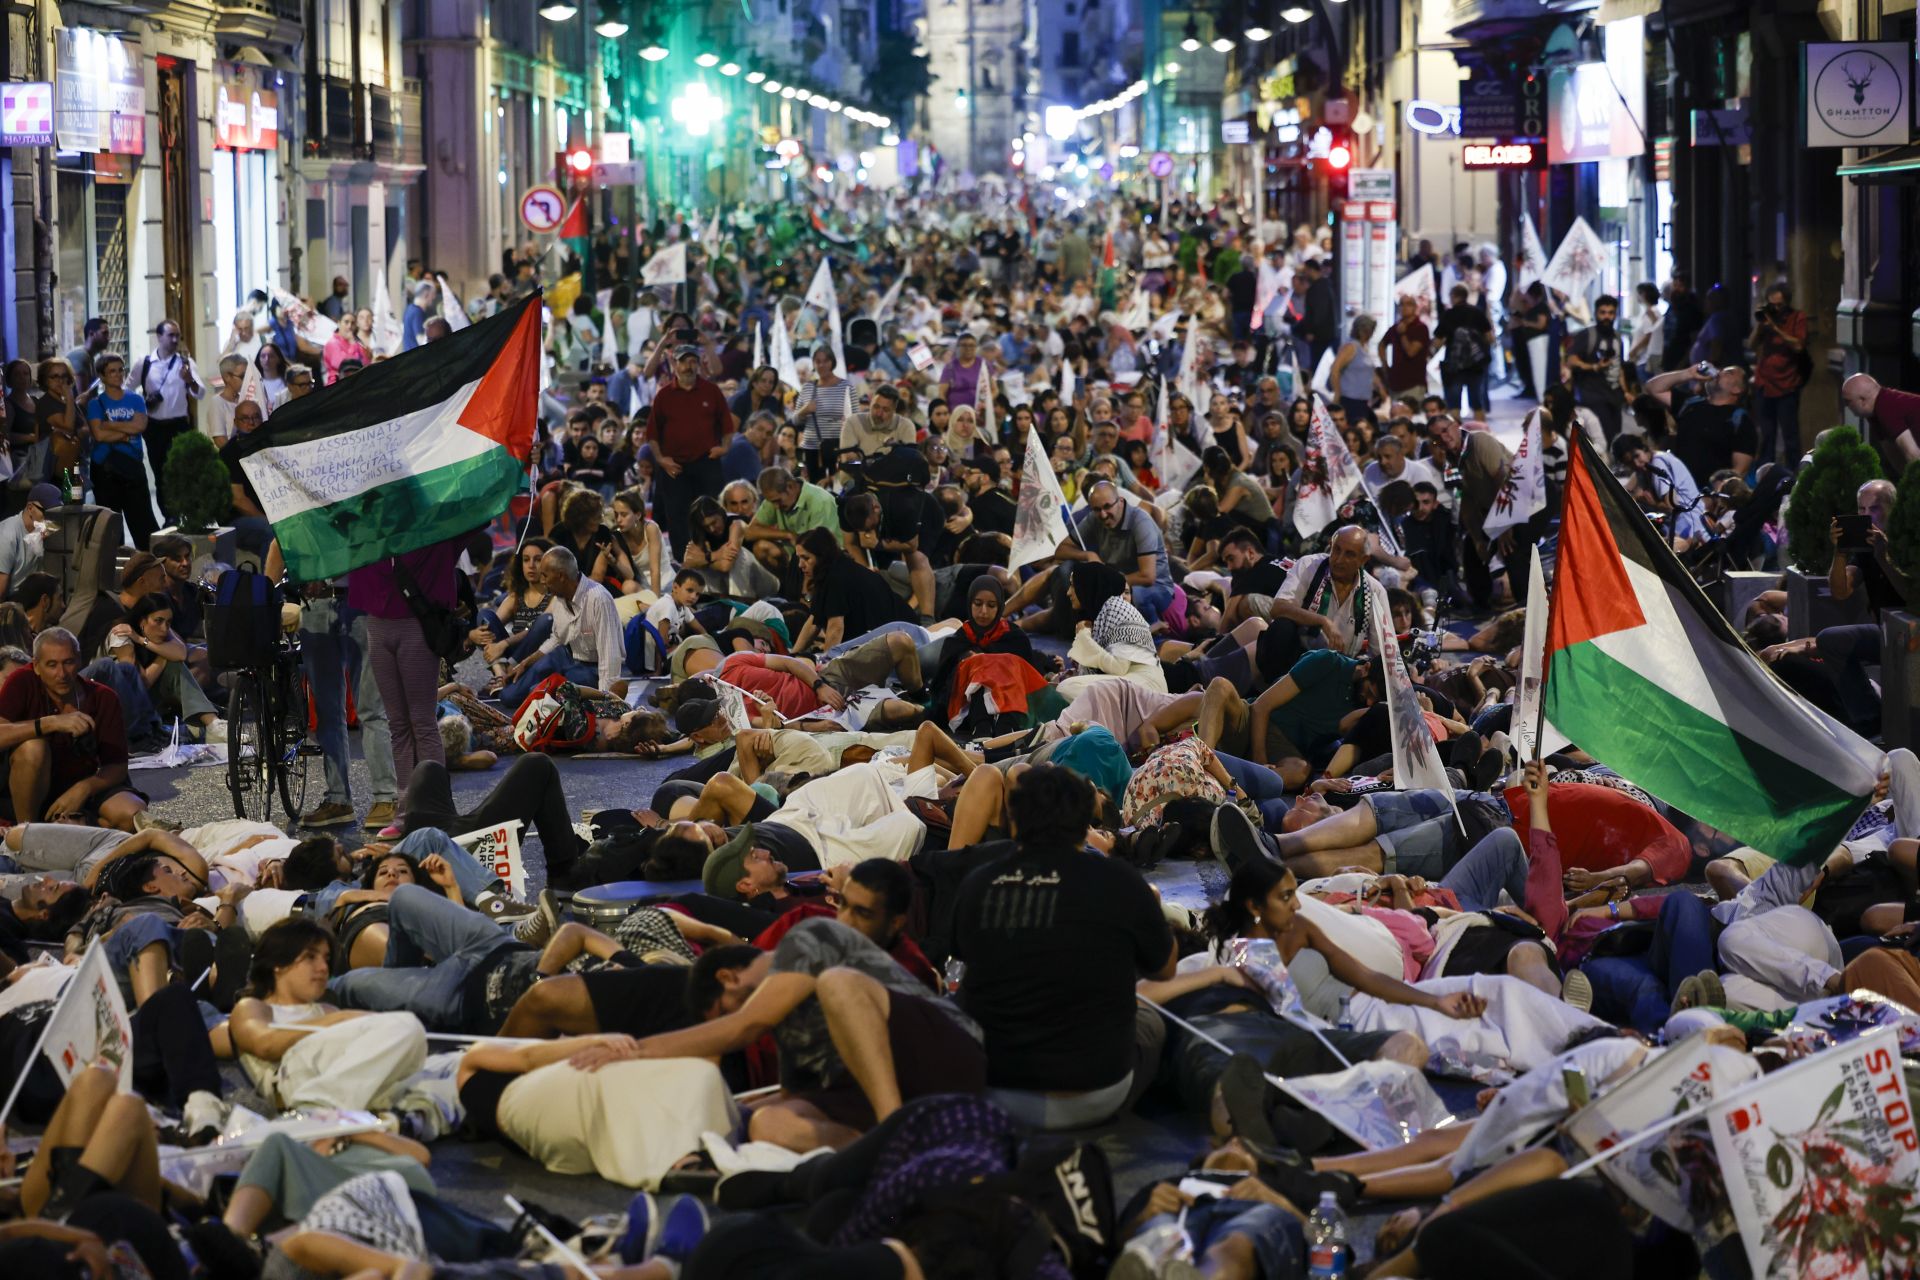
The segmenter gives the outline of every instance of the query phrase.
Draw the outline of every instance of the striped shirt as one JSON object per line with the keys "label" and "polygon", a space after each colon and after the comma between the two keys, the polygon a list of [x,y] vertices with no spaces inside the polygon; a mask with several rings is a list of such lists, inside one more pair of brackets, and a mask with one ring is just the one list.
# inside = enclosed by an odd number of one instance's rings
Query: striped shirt
{"label": "striped shirt", "polygon": [[837,449],[843,423],[855,407],[855,388],[851,382],[844,379],[831,387],[822,386],[817,382],[808,382],[802,387],[795,408],[796,415],[811,405],[815,412],[806,419],[800,445],[802,449],[819,450],[828,442]]}

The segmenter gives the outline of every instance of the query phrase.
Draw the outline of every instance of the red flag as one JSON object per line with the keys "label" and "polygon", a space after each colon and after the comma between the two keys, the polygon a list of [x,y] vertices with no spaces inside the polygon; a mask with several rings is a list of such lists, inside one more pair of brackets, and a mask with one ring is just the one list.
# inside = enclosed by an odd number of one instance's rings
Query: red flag
{"label": "red flag", "polygon": [[584,238],[588,236],[583,199],[576,199],[556,233],[559,238]]}
{"label": "red flag", "polygon": [[1102,263],[1103,268],[1110,269],[1115,266],[1115,252],[1112,232],[1109,230],[1105,236]]}

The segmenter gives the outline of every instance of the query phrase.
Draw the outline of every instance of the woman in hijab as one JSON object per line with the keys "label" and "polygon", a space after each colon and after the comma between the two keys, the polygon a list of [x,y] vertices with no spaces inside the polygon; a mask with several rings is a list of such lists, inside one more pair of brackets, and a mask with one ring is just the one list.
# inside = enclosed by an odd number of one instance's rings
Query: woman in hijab
{"label": "woman in hijab", "polygon": [[944,719],[952,701],[956,673],[963,660],[975,654],[1006,654],[1014,656],[1033,666],[1037,665],[1027,633],[1007,620],[1004,613],[1007,596],[1006,586],[995,576],[983,575],[973,580],[968,591],[968,616],[962,626],[943,639],[938,663],[929,682],[929,707]]}
{"label": "woman in hijab", "polygon": [[1095,680],[1126,677],[1155,692],[1167,692],[1163,667],[1159,663],[1148,624],[1131,601],[1125,577],[1118,570],[1099,562],[1077,561],[1069,576],[1069,599],[1076,621],[1075,636],[1068,655],[1084,672],[1060,681],[1059,693],[1071,701]]}
{"label": "woman in hijab", "polygon": [[972,458],[978,443],[978,416],[974,406],[959,405],[951,407],[947,428],[943,438],[955,465]]}

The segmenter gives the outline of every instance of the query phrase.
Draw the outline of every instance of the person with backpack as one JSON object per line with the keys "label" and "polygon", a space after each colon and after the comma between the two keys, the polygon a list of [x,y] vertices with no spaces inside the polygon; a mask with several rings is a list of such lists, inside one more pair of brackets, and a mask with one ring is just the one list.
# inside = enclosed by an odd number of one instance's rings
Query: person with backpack
{"label": "person with backpack", "polygon": [[206,389],[191,356],[180,350],[181,329],[178,323],[168,318],[155,326],[155,349],[132,366],[129,381],[145,400],[148,415],[145,442],[152,473],[156,499],[163,513],[167,507],[164,480],[165,460],[174,440],[193,429],[190,401],[204,398]]}
{"label": "person with backpack", "polygon": [[1464,391],[1474,412],[1484,418],[1490,407],[1489,376],[1495,331],[1485,311],[1468,303],[1469,291],[1464,284],[1455,284],[1449,292],[1450,304],[1438,318],[1434,337],[1442,349],[1442,373],[1444,392],[1449,409],[1458,410]]}

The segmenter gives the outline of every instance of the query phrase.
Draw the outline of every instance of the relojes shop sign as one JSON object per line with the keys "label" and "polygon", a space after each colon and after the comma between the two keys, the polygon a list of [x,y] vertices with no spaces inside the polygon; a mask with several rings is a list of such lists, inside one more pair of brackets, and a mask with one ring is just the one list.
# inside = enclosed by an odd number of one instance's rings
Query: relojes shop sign
{"label": "relojes shop sign", "polygon": [[1911,138],[1911,74],[1915,52],[1911,44],[1892,42],[1866,43],[1817,43],[1804,45],[1803,83],[1807,147],[1881,146],[1906,144]]}

